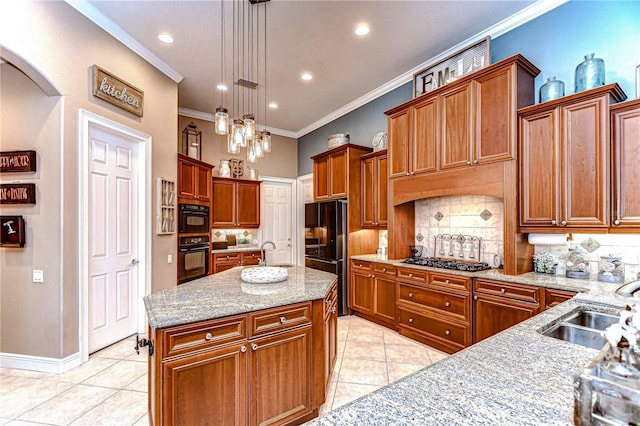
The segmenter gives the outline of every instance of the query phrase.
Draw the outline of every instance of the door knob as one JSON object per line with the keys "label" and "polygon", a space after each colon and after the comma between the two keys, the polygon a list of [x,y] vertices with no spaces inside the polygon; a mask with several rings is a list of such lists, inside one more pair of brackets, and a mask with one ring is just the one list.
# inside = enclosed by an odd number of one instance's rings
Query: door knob
{"label": "door knob", "polygon": [[134,258],[134,259],[131,260],[131,265],[137,265],[139,262],[139,260],[138,260]]}

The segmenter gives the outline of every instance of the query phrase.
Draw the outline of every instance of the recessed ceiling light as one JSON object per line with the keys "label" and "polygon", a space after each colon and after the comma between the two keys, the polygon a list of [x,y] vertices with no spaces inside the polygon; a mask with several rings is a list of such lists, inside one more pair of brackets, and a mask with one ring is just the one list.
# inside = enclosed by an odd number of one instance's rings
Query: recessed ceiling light
{"label": "recessed ceiling light", "polygon": [[224,84],[219,84],[218,86],[217,84],[217,89],[221,91],[227,91],[228,89],[228,87]]}
{"label": "recessed ceiling light", "polygon": [[158,39],[162,42],[167,44],[171,44],[174,43],[174,37],[167,33],[161,33],[158,35]]}
{"label": "recessed ceiling light", "polygon": [[363,36],[369,33],[370,29],[368,25],[366,24],[360,24],[356,27],[355,32],[356,34],[360,36]]}
{"label": "recessed ceiling light", "polygon": [[275,109],[278,108],[278,104],[274,102],[272,102],[268,104],[269,108]]}
{"label": "recessed ceiling light", "polygon": [[312,80],[313,77],[311,73],[307,72],[305,72],[301,74],[301,79],[307,81]]}

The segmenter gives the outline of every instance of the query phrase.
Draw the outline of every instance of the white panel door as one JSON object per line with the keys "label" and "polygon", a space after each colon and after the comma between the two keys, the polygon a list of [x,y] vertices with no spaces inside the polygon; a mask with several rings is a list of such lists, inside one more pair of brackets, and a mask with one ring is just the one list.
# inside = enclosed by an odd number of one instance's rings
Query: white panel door
{"label": "white panel door", "polygon": [[118,133],[92,125],[89,130],[89,166],[88,221],[89,227],[88,252],[89,278],[88,276],[89,354],[94,352],[131,335],[135,334],[137,326],[138,262],[137,258],[138,236],[138,169],[137,165],[139,144]]}
{"label": "white panel door", "polygon": [[292,239],[294,232],[293,228],[292,183],[271,182],[266,181],[262,183],[263,193],[263,205],[264,217],[262,221],[263,233],[264,241],[273,241],[276,245],[276,249],[272,250],[267,245],[265,255],[268,264],[289,264],[294,263],[292,243]]}

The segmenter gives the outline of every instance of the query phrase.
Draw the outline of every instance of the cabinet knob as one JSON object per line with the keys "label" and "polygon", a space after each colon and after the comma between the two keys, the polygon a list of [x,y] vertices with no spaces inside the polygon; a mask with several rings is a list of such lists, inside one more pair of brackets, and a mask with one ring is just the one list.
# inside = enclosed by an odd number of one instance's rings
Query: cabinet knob
{"label": "cabinet knob", "polygon": [[556,220],[551,220],[551,225],[555,225],[554,226],[557,224]]}
{"label": "cabinet knob", "polygon": [[619,225],[620,224],[620,220],[616,219],[614,222],[614,225]]}
{"label": "cabinet knob", "polygon": [[408,176],[411,174],[408,172],[406,172],[406,175]]}
{"label": "cabinet knob", "polygon": [[451,331],[450,333],[450,330],[446,330],[445,333],[446,335],[450,335]]}
{"label": "cabinet knob", "polygon": [[213,339],[213,337],[212,333],[208,332],[210,333],[206,333],[205,337],[205,341],[206,340],[208,341]]}
{"label": "cabinet knob", "polygon": [[445,279],[445,283],[448,284],[450,283],[450,280],[449,279]]}
{"label": "cabinet knob", "polygon": [[450,306],[450,302],[446,301],[448,302],[445,302],[445,307],[449,307]]}
{"label": "cabinet knob", "polygon": [[473,162],[474,164],[478,164],[478,160],[474,160]]}
{"label": "cabinet knob", "polygon": [[383,272],[387,272],[387,269],[385,268],[383,268]]}
{"label": "cabinet knob", "polygon": [[368,274],[368,276],[370,279],[373,275],[372,274]]}
{"label": "cabinet knob", "polygon": [[375,278],[375,274],[371,274],[371,277],[374,278]]}
{"label": "cabinet knob", "polygon": [[411,273],[408,274],[409,277],[413,277],[413,274]]}
{"label": "cabinet knob", "polygon": [[413,298],[414,294],[410,292],[408,295],[409,298]]}
{"label": "cabinet knob", "polygon": [[258,345],[255,343],[253,343],[252,346],[252,350],[256,351],[258,349]]}
{"label": "cabinet knob", "polygon": [[280,321],[283,325],[286,321],[286,317],[285,316],[281,316],[280,319]]}
{"label": "cabinet knob", "polygon": [[469,165],[472,163],[469,161],[467,161],[466,164]]}
{"label": "cabinet knob", "polygon": [[227,255],[226,258],[229,259],[229,257],[231,256]]}
{"label": "cabinet knob", "polygon": [[241,350],[242,353],[245,353],[247,351],[247,347],[243,345],[240,350]]}
{"label": "cabinet knob", "polygon": [[561,225],[564,226],[568,225],[567,224],[567,222],[568,221],[565,220],[561,221]]}
{"label": "cabinet knob", "polygon": [[505,293],[506,291],[506,289],[504,288],[502,288],[500,289],[501,293]]}
{"label": "cabinet knob", "polygon": [[414,321],[414,319],[413,318],[409,318],[408,322],[411,323],[415,322]]}
{"label": "cabinet knob", "polygon": [[474,300],[478,300],[478,296],[474,296]]}

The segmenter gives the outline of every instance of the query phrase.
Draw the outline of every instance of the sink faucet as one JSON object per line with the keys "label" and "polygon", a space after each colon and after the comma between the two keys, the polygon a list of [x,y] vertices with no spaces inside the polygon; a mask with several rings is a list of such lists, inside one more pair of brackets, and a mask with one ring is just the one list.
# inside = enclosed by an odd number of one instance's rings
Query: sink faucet
{"label": "sink faucet", "polygon": [[261,258],[259,262],[259,266],[266,266],[265,251],[264,249],[265,245],[270,244],[273,248],[275,251],[276,247],[276,246],[274,242],[272,241],[265,241],[262,245],[260,249],[261,253]]}
{"label": "sink faucet", "polygon": [[628,297],[633,296],[633,293],[639,290],[640,290],[640,279],[635,281],[634,281],[623,285],[616,290],[616,293]]}

